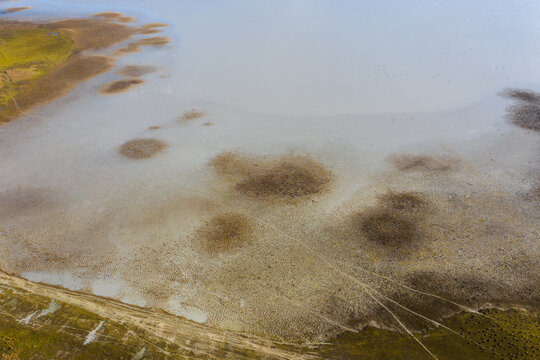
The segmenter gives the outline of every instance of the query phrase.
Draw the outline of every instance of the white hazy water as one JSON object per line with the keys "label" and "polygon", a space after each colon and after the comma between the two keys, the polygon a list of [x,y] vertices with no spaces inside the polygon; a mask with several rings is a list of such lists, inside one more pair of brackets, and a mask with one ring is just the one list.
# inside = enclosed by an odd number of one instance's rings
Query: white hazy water
{"label": "white hazy water", "polygon": [[[538,150],[536,134],[508,126],[503,116],[509,102],[496,94],[507,86],[540,90],[540,3],[536,1],[340,1],[306,0],[282,1],[72,0],[60,1],[22,0],[16,6],[33,6],[31,10],[3,17],[39,20],[83,16],[105,11],[118,11],[137,18],[140,23],[163,22],[171,25],[164,31],[173,41],[162,49],[148,49],[116,59],[118,67],[131,64],[157,66],[158,72],[144,76],[144,84],[128,92],[107,97],[96,92],[103,83],[119,78],[113,71],[79,85],[68,96],[0,128],[0,192],[16,188],[41,188],[68,200],[67,210],[76,210],[68,222],[60,214],[57,221],[85,226],[108,215],[107,210],[136,207],[151,200],[167,199],[172,188],[205,189],[200,177],[208,173],[207,160],[224,151],[243,151],[254,154],[276,154],[294,151],[312,154],[335,171],[341,179],[343,198],[347,198],[347,185],[354,184],[350,192],[372,181],[372,176],[388,166],[383,160],[393,152],[430,152],[462,157],[510,188],[519,188],[527,164],[533,163]],[[98,274],[45,271],[23,272],[26,278],[79,289],[86,285],[98,295],[116,297],[145,306],[147,300],[109,273]],[[149,161],[128,161],[117,153],[119,145],[136,137],[157,137],[170,143],[168,151]],[[165,308],[199,322],[207,321],[207,313],[183,303],[183,298],[173,294]],[[205,120],[179,124],[177,120],[184,111],[195,107],[209,113]],[[128,234],[112,232],[119,249],[118,261],[129,254]],[[3,224],[16,231],[16,222]],[[72,241],[68,236],[64,246],[69,249]],[[204,121],[213,122],[212,127],[201,126]],[[148,126],[162,126],[149,133]],[[78,214],[89,215],[89,219],[77,218]],[[7,2],[0,7],[13,6]]]}

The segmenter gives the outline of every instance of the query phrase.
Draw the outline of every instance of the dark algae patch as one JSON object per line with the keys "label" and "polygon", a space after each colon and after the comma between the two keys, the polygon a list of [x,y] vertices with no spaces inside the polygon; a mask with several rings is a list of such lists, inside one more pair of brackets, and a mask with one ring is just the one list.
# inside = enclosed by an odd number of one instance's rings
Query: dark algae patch
{"label": "dark algae patch", "polygon": [[212,164],[218,173],[230,177],[235,183],[235,189],[239,192],[250,197],[260,199],[277,199],[292,200],[321,194],[328,190],[334,174],[323,165],[308,156],[293,155],[258,159],[245,157],[241,155],[232,153],[223,153],[212,160]]}
{"label": "dark algae patch", "polygon": [[420,237],[421,233],[418,223],[423,219],[424,212],[427,208],[427,203],[423,196],[417,193],[401,192],[388,192],[378,197],[377,204],[373,207],[352,215],[349,221],[352,229],[356,234],[364,237],[375,244],[386,246],[397,246],[409,244],[414,242]]}
{"label": "dark algae patch", "polygon": [[515,104],[509,107],[507,113],[507,117],[512,124],[519,127],[529,130],[540,131],[540,94],[531,90],[517,89],[506,89],[500,94],[504,97],[515,100]]}
{"label": "dark algae patch", "polygon": [[108,83],[103,86],[100,90],[101,93],[106,94],[110,94],[122,92],[126,91],[134,87],[135,86],[143,83],[143,80],[139,79],[126,79],[124,80],[119,80]]}
{"label": "dark algae patch", "polygon": [[[515,310],[483,310],[480,314],[470,313],[459,313],[443,320],[442,324],[453,331],[440,327],[433,327],[413,333],[415,337],[419,340],[440,360],[504,360],[508,359],[523,360],[540,359],[540,320],[536,314]],[[325,359],[354,360],[358,359],[389,360],[412,360],[433,359],[410,335],[397,331],[380,329],[369,326],[357,333],[345,333],[328,342],[329,344],[321,346],[320,353]]]}
{"label": "dark algae patch", "polygon": [[197,238],[199,239],[203,248],[208,252],[219,252],[227,251],[241,246],[250,240],[252,236],[253,230],[248,217],[239,213],[233,212],[228,212],[216,216],[199,228],[196,233]]}
{"label": "dark algae patch", "polygon": [[508,113],[511,123],[517,126],[528,130],[532,130],[538,132],[540,131],[540,104],[517,104],[510,107]]}
{"label": "dark algae patch", "polygon": [[127,142],[122,145],[120,149],[120,153],[124,156],[133,159],[145,159],[153,157],[167,149],[168,146],[167,143],[161,140],[148,138],[143,138],[141,139],[134,139]]}
{"label": "dark algae patch", "polygon": [[371,212],[360,214],[359,225],[359,229],[364,235],[368,239],[373,242],[386,246],[397,246],[405,243],[409,243],[415,239],[418,233],[415,223],[411,221],[406,217],[400,214],[393,214],[387,211],[375,211]]}

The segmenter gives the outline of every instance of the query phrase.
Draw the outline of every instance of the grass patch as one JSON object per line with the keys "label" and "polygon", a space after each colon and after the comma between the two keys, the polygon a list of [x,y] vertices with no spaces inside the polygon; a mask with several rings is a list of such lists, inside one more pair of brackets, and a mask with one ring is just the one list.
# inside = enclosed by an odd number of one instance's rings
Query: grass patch
{"label": "grass patch", "polygon": [[34,80],[48,73],[54,66],[63,62],[68,58],[74,47],[74,43],[67,33],[62,31],[52,31],[48,29],[35,28],[37,29],[0,29],[0,70],[2,74],[0,86],[0,107],[4,106],[11,101],[19,91],[19,88],[25,83],[29,81]]}
{"label": "grass patch", "polygon": [[[433,328],[414,334],[420,341],[441,360],[501,360],[506,359],[525,360],[538,359],[540,355],[540,321],[537,316],[516,310],[501,311],[497,310],[487,310],[483,312],[485,316],[469,313],[458,314],[444,320],[443,324],[459,333],[459,336],[443,328]],[[321,354],[326,359],[354,360],[358,359],[369,360],[423,360],[432,359],[410,335],[396,331],[379,329],[372,327],[367,327],[358,333],[345,333],[319,349]]]}

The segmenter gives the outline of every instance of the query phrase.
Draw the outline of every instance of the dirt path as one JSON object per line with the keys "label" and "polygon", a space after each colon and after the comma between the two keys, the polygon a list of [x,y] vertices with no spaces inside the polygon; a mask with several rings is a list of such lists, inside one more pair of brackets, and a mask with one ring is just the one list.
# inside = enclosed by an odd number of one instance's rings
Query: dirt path
{"label": "dirt path", "polygon": [[[123,324],[127,329],[140,328],[158,339],[173,342],[188,353],[201,357],[213,359],[229,358],[232,354],[233,358],[251,358],[255,356],[259,358],[276,359],[314,359],[318,357],[313,354],[305,354],[305,348],[292,344],[277,343],[267,339],[236,333],[213,329],[182,318],[177,317],[164,312],[146,309],[122,303],[106,298],[72,291],[57,287],[32,282],[0,271],[0,285],[11,290],[43,296],[55,301],[72,305],[93,313],[99,316]],[[154,345],[148,339],[149,346]]]}

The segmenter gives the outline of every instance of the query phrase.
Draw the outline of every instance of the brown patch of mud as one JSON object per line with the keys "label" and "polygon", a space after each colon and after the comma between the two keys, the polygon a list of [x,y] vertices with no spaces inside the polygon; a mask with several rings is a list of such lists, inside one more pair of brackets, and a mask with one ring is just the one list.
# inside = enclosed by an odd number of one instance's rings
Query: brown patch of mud
{"label": "brown patch of mud", "polygon": [[106,84],[100,88],[99,92],[103,94],[111,94],[123,92],[129,90],[135,86],[143,83],[143,80],[139,79],[127,79],[123,80],[119,80],[111,82]]}
{"label": "brown patch of mud", "polygon": [[366,238],[373,243],[385,246],[398,246],[410,244],[416,241],[420,238],[421,232],[417,222],[423,217],[423,212],[427,207],[427,203],[423,196],[419,194],[402,192],[398,193],[394,192],[389,192],[378,197],[378,201],[375,207],[366,210],[352,215],[350,223],[353,232]]}
{"label": "brown patch of mud", "polygon": [[507,89],[501,92],[501,96],[515,100],[520,101],[531,103],[540,103],[540,93],[535,92],[531,90],[523,89]]}
{"label": "brown patch of mud", "polygon": [[32,7],[11,7],[13,8],[8,8],[1,11],[1,13],[7,14],[9,13],[13,13],[22,11],[32,9]]}
{"label": "brown patch of mud", "polygon": [[149,126],[149,128],[147,129],[152,130],[157,130],[161,128],[160,126]]}
{"label": "brown patch of mud", "polygon": [[127,142],[122,145],[120,149],[120,153],[124,156],[133,159],[144,159],[151,158],[162,152],[167,149],[168,145],[167,143],[161,140],[155,139],[145,139],[134,139]]}
{"label": "brown patch of mud", "polygon": [[51,194],[51,192],[43,189],[35,188],[20,187],[18,188],[12,189],[0,192],[0,218],[9,217],[20,216],[37,211],[44,211],[48,207],[54,204],[54,199]]}
{"label": "brown patch of mud", "polygon": [[246,244],[251,238],[253,234],[253,230],[248,217],[239,213],[233,212],[228,212],[216,216],[207,222],[198,229],[195,234],[202,247],[206,252],[213,253],[219,253],[232,250]]}
{"label": "brown patch of mud", "polygon": [[205,116],[206,114],[205,112],[198,110],[194,109],[190,109],[192,110],[185,111],[183,115],[180,117],[179,121],[182,122],[187,122],[193,120],[199,119]]}
{"label": "brown patch of mud", "polygon": [[164,23],[150,23],[144,25],[137,29],[140,34],[150,34],[162,32],[163,31],[158,28],[167,27],[168,25]]}
{"label": "brown patch of mud", "polygon": [[122,76],[129,77],[137,77],[151,73],[156,72],[157,68],[153,66],[135,65],[129,65],[121,68],[117,71],[117,74]]}
{"label": "brown patch of mud", "polygon": [[523,103],[511,106],[508,111],[508,115],[510,122],[516,126],[529,130],[540,132],[540,104],[535,104]]}
{"label": "brown patch of mud", "polygon": [[308,156],[295,155],[255,159],[232,153],[222,153],[210,162],[218,174],[225,175],[234,180],[236,190],[241,193],[250,197],[264,200],[277,199],[290,200],[308,197],[321,194],[328,190],[334,174],[324,166]]}
{"label": "brown patch of mud", "polygon": [[455,170],[458,168],[458,162],[457,160],[445,157],[439,157],[422,154],[417,155],[413,154],[395,154],[388,157],[388,159],[394,167],[401,171],[437,171],[441,172]]}
{"label": "brown patch of mud", "polygon": [[127,23],[135,21],[135,17],[125,16],[120,13],[114,12],[102,12],[92,15],[94,17],[98,17],[106,19],[111,21],[115,21],[121,23]]}
{"label": "brown patch of mud", "polygon": [[169,43],[170,41],[169,37],[159,36],[161,37],[156,37],[144,38],[134,42],[126,45],[126,46],[116,50],[115,55],[121,55],[140,51],[141,46],[148,46],[161,47]]}

